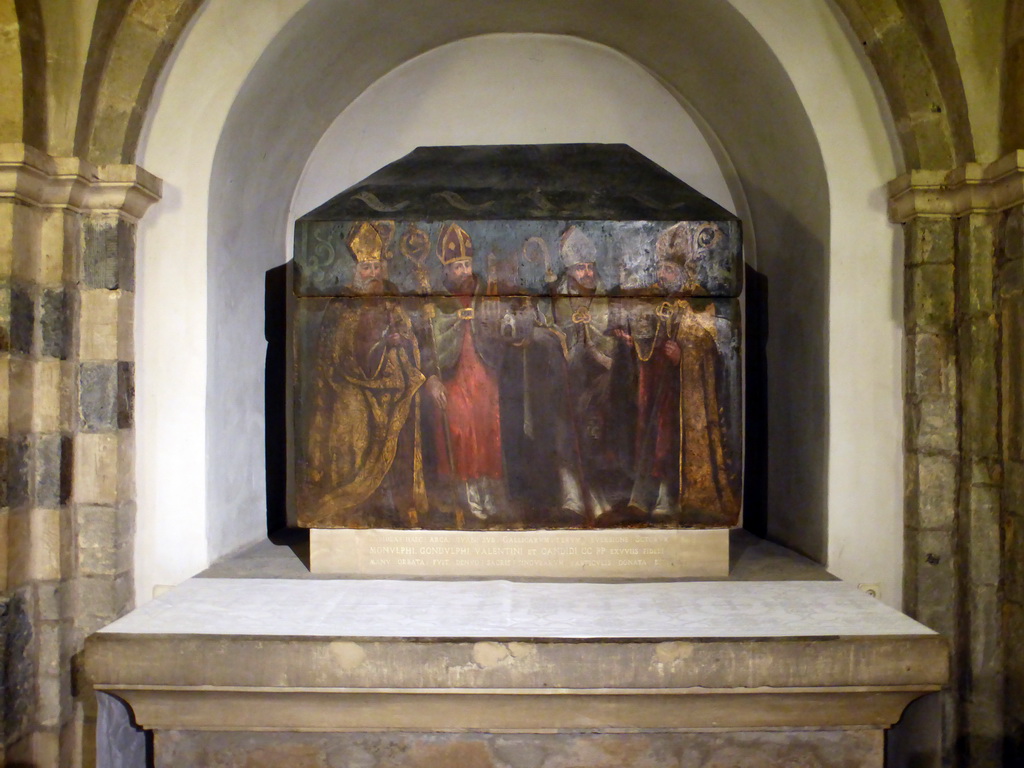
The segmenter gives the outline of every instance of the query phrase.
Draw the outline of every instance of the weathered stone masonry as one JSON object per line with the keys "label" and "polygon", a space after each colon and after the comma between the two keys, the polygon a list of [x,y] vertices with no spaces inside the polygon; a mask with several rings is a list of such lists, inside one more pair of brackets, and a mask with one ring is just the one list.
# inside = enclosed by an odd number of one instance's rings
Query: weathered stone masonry
{"label": "weathered stone masonry", "polygon": [[949,637],[953,644],[954,684],[944,703],[947,754],[970,766],[1001,765],[1010,743],[1004,736],[1020,729],[1020,703],[1013,686],[1021,679],[1013,651],[1019,618],[1021,589],[1014,586],[1020,559],[1017,533],[1022,474],[1016,470],[1013,433],[1019,423],[1022,342],[1019,286],[1014,291],[1013,264],[1021,264],[1021,202],[1024,198],[1024,153],[1017,152],[986,166],[971,164],[947,173],[914,172],[892,182],[892,218],[905,223],[906,347],[905,403],[906,429],[905,607],[909,613]]}
{"label": "weathered stone masonry", "polygon": [[1001,336],[999,365],[1002,439],[1003,485],[1001,497],[1004,519],[1004,588],[1003,621],[1005,629],[1006,665],[1006,728],[1007,751],[1024,752],[1024,656],[1019,651],[1024,645],[1024,206],[1017,205],[1011,210],[1007,218],[998,274],[998,314]]}
{"label": "weathered stone masonry", "polygon": [[132,335],[134,232],[136,218],[159,196],[159,181],[132,166],[93,167],[79,160],[53,158],[24,145],[4,145],[0,147],[0,242],[10,246],[0,254],[0,381],[6,391],[7,412],[0,415],[0,451],[7,456],[7,481],[0,484],[6,535],[9,645],[7,650],[6,741],[9,759],[39,765],[74,765],[88,720],[81,700],[73,704],[75,656],[86,636],[132,607],[131,548],[133,523]]}
{"label": "weathered stone masonry", "polygon": [[[60,159],[14,144],[0,145],[0,581],[5,581],[10,660],[7,728],[0,745],[12,744],[7,757],[36,765],[77,765],[91,757],[71,704],[71,658],[82,635],[130,606],[129,559],[132,545],[131,340],[133,222],[158,183],[133,167]],[[949,760],[996,765],[1002,728],[1007,756],[1024,753],[1024,196],[1013,192],[1020,164],[966,165],[958,173],[917,173],[895,185],[895,219],[906,223],[906,610],[956,639],[957,691],[947,699]],[[55,155],[71,154],[99,163],[132,163],[155,82],[200,0],[99,0],[83,71],[77,75],[39,14],[47,2],[0,0],[0,141],[26,142]],[[834,0],[860,43],[883,90],[907,168],[958,168],[982,143],[973,136],[956,59],[974,52],[950,49],[943,8],[958,5],[930,0]],[[985,67],[1002,69],[1003,150],[1021,146],[1024,137],[1024,2],[1007,0],[1004,51],[997,39],[986,45]],[[998,205],[964,203],[980,189],[1001,190]]]}

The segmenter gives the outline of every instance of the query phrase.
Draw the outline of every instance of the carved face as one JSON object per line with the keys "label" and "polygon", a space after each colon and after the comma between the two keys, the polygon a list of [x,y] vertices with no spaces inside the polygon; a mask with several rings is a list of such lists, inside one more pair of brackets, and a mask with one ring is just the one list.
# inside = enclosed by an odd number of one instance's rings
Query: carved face
{"label": "carved face", "polygon": [[383,272],[381,262],[377,260],[357,262],[355,270],[354,285],[357,290],[363,293],[380,293],[383,289]]}
{"label": "carved face", "polygon": [[596,288],[596,277],[595,264],[592,262],[583,262],[573,265],[568,268],[570,279],[575,286],[591,292]]}
{"label": "carved face", "polygon": [[453,293],[471,293],[474,286],[474,278],[472,268],[472,263],[470,259],[459,259],[445,266],[444,275],[445,286]]}
{"label": "carved face", "polygon": [[657,270],[658,283],[666,293],[673,293],[679,291],[682,287],[684,275],[682,267],[673,262],[663,260],[658,263]]}

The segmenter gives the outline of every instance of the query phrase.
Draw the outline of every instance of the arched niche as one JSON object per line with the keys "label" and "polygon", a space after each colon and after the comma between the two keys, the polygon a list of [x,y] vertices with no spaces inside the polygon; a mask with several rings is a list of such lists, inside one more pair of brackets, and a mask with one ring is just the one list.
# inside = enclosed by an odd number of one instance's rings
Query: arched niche
{"label": "arched niche", "polygon": [[[768,535],[825,562],[844,578],[881,583],[885,598],[898,604],[902,554],[902,519],[899,284],[893,231],[885,221],[883,184],[896,173],[892,146],[869,79],[835,16],[818,0],[785,0],[767,11],[751,0],[717,0],[479,4],[463,2],[389,0],[372,4],[293,0],[262,10],[236,0],[212,0],[200,12],[164,74],[144,133],[139,162],[165,179],[165,200],[140,227],[138,334],[138,484],[137,586],[144,601],[152,585],[181,580],[212,560],[265,534],[264,423],[264,276],[287,258],[299,180],[336,119],[378,80],[427,51],[487,34],[506,34],[528,46],[549,35],[621,58],[624,70],[641,71],[687,111],[756,244],[769,336],[761,354],[767,371],[765,478]],[[483,141],[488,117],[460,104],[452,117],[476,125]],[[638,109],[635,94],[626,94],[617,106],[623,115]],[[532,121],[522,119],[522,141],[535,141]],[[507,72],[496,89],[516,84],[516,72]],[[433,98],[417,105],[417,110],[442,109]],[[667,156],[653,158],[672,170],[681,167]],[[563,140],[596,140],[582,131]],[[578,108],[569,92],[564,109]],[[339,181],[336,191],[362,175]]]}

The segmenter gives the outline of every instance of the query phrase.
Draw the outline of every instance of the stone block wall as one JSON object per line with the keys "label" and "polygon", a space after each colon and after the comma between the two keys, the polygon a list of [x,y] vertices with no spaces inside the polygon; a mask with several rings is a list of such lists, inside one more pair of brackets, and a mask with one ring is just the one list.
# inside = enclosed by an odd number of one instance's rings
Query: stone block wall
{"label": "stone block wall", "polygon": [[1003,638],[1000,630],[1001,532],[1000,509],[1001,464],[998,439],[997,360],[998,323],[995,314],[994,274],[997,242],[1002,218],[1000,214],[972,213],[959,218],[956,254],[957,344],[960,387],[961,460],[958,499],[958,541],[961,561],[960,580],[964,595],[959,640],[964,688],[961,692],[961,729],[967,733],[966,752],[977,766],[1001,764],[1003,707]]}
{"label": "stone block wall", "polygon": [[1024,754],[1024,657],[1018,650],[1024,646],[1024,207],[1017,206],[1007,215],[997,274],[997,309],[1001,335],[998,348],[999,385],[997,392],[1002,410],[1000,423],[1003,470],[1003,481],[1000,499],[1003,509],[1004,602],[1002,608],[1006,657],[1006,755],[1010,756]]}
{"label": "stone block wall", "polygon": [[4,561],[0,574],[6,592],[3,744],[8,762],[36,766],[70,766],[90,763],[80,746],[92,720],[90,697],[74,698],[77,657],[86,636],[128,610],[132,605],[131,557],[134,520],[132,407],[133,391],[132,339],[134,238],[136,217],[158,196],[159,182],[142,172],[118,166],[97,169],[77,160],[53,158],[23,145],[0,145],[0,162],[8,173],[0,190],[0,318],[0,456],[7,473],[0,472],[0,532]]}
{"label": "stone block wall", "polygon": [[[905,428],[904,609],[913,617],[951,639],[959,633],[959,615],[948,607],[961,599],[958,572],[960,558],[957,549],[957,498],[960,463],[960,436],[957,417],[959,390],[955,328],[955,266],[956,222],[950,218],[915,217],[905,224],[905,345],[904,408]],[[943,707],[944,734],[956,734],[958,708],[948,692]],[[960,658],[954,655],[951,676],[955,681],[960,676]]]}
{"label": "stone block wall", "polygon": [[70,663],[64,637],[67,627],[67,593],[62,577],[65,573],[70,448],[65,376],[67,372],[68,332],[64,264],[66,237],[65,211],[45,209],[25,199],[7,199],[0,203],[4,225],[10,228],[12,249],[0,265],[9,329],[3,364],[7,394],[7,419],[2,425],[7,459],[6,505],[8,546],[7,585],[10,596],[7,672],[8,694],[5,736],[10,760],[55,762],[59,756],[59,731],[68,722],[63,712],[70,699]]}
{"label": "stone block wall", "polygon": [[943,704],[945,751],[949,763],[982,767],[1013,764],[1024,745],[1024,666],[1015,650],[1024,639],[1023,463],[1024,381],[1024,154],[1015,153],[986,166],[973,164],[945,173],[915,172],[891,183],[891,213],[905,228],[906,341],[905,398],[906,427],[905,608],[912,615],[950,638],[953,648],[953,682]]}

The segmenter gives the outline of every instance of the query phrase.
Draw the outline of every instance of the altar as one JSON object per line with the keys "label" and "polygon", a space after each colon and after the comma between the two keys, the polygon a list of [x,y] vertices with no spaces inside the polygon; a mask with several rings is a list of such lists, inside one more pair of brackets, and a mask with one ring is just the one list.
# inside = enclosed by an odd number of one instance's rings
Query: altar
{"label": "altar", "polygon": [[97,692],[97,764],[103,768],[192,766],[330,768],[640,768],[662,766],[714,768],[881,768],[886,762],[886,734],[914,700],[942,689],[950,676],[946,640],[857,587],[782,549],[744,561],[744,552],[765,549],[739,530],[743,508],[743,230],[739,218],[624,144],[419,147],[297,219],[288,282],[287,470],[290,534],[305,550],[271,546],[216,564],[92,635],[85,644],[83,681]]}
{"label": "altar", "polygon": [[99,765],[131,767],[132,739],[145,740],[141,730],[116,727],[112,696],[126,703],[136,727],[152,735],[153,765],[288,766],[588,766],[719,765],[860,768],[884,765],[884,734],[914,699],[944,687],[949,674],[945,639],[847,583],[811,575],[812,579],[630,582],[484,581],[285,578],[227,578],[214,574],[189,580],[90,637],[85,650],[86,677],[100,696]]}

